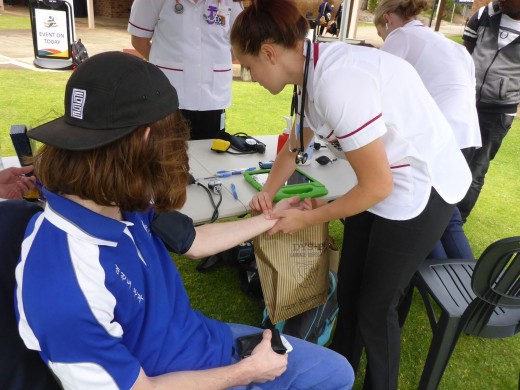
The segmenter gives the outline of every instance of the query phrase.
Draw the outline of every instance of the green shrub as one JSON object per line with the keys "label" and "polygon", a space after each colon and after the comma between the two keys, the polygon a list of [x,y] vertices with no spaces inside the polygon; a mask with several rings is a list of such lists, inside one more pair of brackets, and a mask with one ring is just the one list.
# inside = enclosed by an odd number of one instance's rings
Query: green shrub
{"label": "green shrub", "polygon": [[372,13],[374,12],[377,6],[378,2],[377,0],[369,0],[368,3],[368,11]]}

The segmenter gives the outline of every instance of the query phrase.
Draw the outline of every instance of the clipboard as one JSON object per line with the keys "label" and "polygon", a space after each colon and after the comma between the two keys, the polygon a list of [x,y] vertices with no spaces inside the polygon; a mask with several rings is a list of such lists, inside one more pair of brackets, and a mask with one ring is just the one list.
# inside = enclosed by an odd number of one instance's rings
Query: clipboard
{"label": "clipboard", "polygon": [[[298,195],[300,199],[320,197],[328,194],[327,188],[320,182],[301,170],[297,168],[285,184],[277,193],[274,198],[274,201],[277,202],[282,199]],[[259,191],[261,191],[267,179],[270,169],[262,169],[258,170],[244,172],[243,175],[247,182]]]}

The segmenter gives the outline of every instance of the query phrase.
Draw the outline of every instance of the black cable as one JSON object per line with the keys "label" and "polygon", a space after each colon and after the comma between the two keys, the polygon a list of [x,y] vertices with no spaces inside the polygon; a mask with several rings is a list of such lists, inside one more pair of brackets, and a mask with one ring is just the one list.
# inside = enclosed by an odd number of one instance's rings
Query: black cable
{"label": "black cable", "polygon": [[201,187],[206,191],[208,195],[214,210],[212,217],[209,223],[213,223],[214,222],[218,219],[219,213],[218,209],[222,201],[222,194],[221,190],[217,190],[220,197],[219,201],[216,205],[213,197],[213,193],[204,185],[197,181],[197,185]]}
{"label": "black cable", "polygon": [[[289,150],[292,153],[298,152],[295,158],[296,164],[304,164],[307,160],[308,156],[304,149],[303,132],[303,126],[305,114],[304,113],[308,74],[310,58],[311,43],[306,39],[305,44],[307,45],[306,52],[305,64],[304,69],[304,76],[302,88],[302,95],[300,105],[300,109],[299,116],[300,114],[299,128],[300,148],[295,148]],[[291,104],[291,118],[294,113],[298,114],[297,107],[297,85],[295,84],[294,86],[292,99]]]}
{"label": "black cable", "polygon": [[219,200],[216,206],[215,207],[214,212],[210,221],[210,223],[211,223],[215,222],[218,218],[219,216],[219,212],[218,210],[223,198],[222,193],[221,191],[218,192],[219,196]]}
{"label": "black cable", "polygon": [[251,154],[257,153],[257,151],[251,150],[253,151],[241,152],[235,152],[229,150],[229,148],[226,152],[226,153],[238,155]]}
{"label": "black cable", "polygon": [[296,158],[296,164],[304,164],[307,159],[307,153],[304,153],[303,129],[304,119],[305,115],[304,114],[305,103],[307,86],[308,73],[310,58],[310,48],[311,44],[307,39],[306,42],[307,46],[305,63],[304,70],[304,77],[302,89],[302,94],[300,110],[299,132],[300,140],[300,149]]}

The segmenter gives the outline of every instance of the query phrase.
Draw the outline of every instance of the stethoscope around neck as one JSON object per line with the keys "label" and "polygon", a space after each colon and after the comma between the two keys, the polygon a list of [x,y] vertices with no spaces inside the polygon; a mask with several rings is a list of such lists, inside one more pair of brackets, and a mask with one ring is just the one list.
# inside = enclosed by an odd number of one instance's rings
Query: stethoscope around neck
{"label": "stethoscope around neck", "polygon": [[[208,23],[212,23],[216,20],[217,12],[212,13],[209,15],[206,14],[206,10],[208,9],[208,4],[210,0],[205,0],[204,2],[203,13],[203,17]],[[176,2],[174,8],[175,13],[180,14],[184,13],[184,7],[180,0],[176,0]],[[219,7],[220,9],[221,0],[218,0],[218,4],[217,11]]]}
{"label": "stethoscope around neck", "polygon": [[[304,110],[305,104],[308,73],[310,58],[310,52],[311,44],[309,40],[305,40],[305,44],[307,45],[305,62],[304,71],[304,76],[302,88],[302,95],[300,107],[299,134],[300,142],[300,146],[297,150],[296,148],[290,150],[291,153],[297,152],[295,159],[296,164],[303,164],[308,160],[308,155],[305,151],[305,147],[303,137]],[[297,84],[294,85],[291,107],[291,118],[297,111],[298,99]]]}

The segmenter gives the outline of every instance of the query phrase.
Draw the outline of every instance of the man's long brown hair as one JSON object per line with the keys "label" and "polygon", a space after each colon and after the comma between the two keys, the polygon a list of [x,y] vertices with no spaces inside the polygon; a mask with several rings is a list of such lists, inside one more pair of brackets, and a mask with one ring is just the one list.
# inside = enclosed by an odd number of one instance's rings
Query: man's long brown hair
{"label": "man's long brown hair", "polygon": [[187,151],[187,141],[189,137],[189,128],[179,111],[149,125],[151,129],[149,137],[145,139],[146,126],[142,126],[127,136],[108,145],[88,151],[71,151],[44,145],[33,158],[34,172],[36,176],[48,190],[58,193],[75,195],[83,199],[91,200],[100,205],[106,206],[117,205],[123,211],[144,211],[152,206],[158,212],[174,210],[182,207],[186,200],[186,188],[189,177],[189,167]]}

